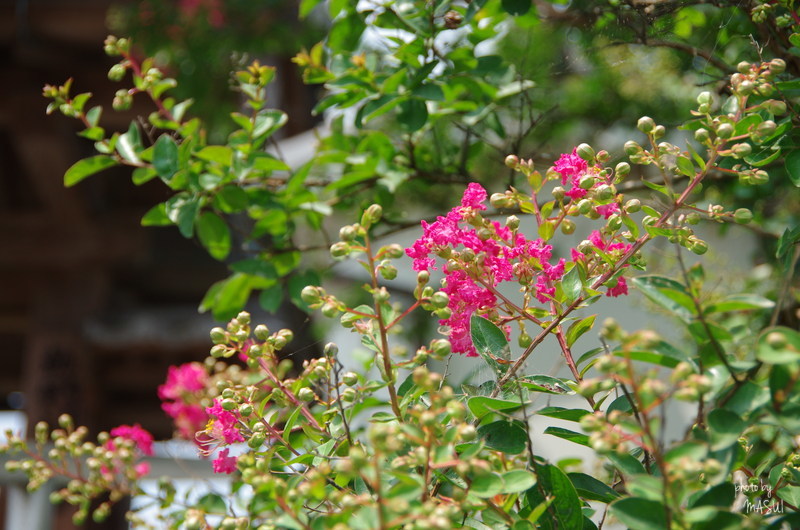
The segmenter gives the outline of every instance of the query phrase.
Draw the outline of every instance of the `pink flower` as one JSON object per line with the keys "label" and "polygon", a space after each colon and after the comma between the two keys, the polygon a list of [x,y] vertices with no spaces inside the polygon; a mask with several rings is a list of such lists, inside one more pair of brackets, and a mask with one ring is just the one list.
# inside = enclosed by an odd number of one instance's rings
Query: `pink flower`
{"label": "pink flower", "polygon": [[218,440],[226,444],[239,442],[243,442],[244,438],[237,428],[238,422],[237,414],[223,409],[218,398],[214,402],[213,406],[206,408],[206,411],[212,418],[209,422],[206,432],[210,435],[212,439]]}
{"label": "pink flower", "polygon": [[588,169],[588,163],[577,155],[577,150],[576,148],[569,154],[562,154],[559,159],[554,163],[554,170],[562,175],[562,184],[567,184],[568,181],[573,181],[577,178],[578,180]]}
{"label": "pink flower", "polygon": [[134,466],[134,470],[139,478],[143,477],[149,474],[151,467],[149,462],[140,462]]}
{"label": "pink flower", "polygon": [[482,203],[487,200],[487,192],[480,184],[474,183],[470,183],[464,193],[462,199],[461,206],[465,208],[471,208],[477,210],[485,210],[486,206]]}
{"label": "pink flower", "polygon": [[192,393],[200,391],[205,388],[208,377],[206,370],[201,364],[196,362],[184,364],[180,366],[170,366],[168,369],[167,380],[164,385],[159,386],[158,391],[159,398],[163,400],[171,399],[175,400],[180,399],[187,393]]}
{"label": "pink flower", "polygon": [[120,437],[134,442],[136,446],[142,454],[149,456],[153,456],[153,439],[152,435],[137,423],[131,426],[127,425],[121,425],[111,430],[109,434],[113,437]]}
{"label": "pink flower", "polygon": [[612,202],[606,205],[601,205],[596,207],[597,212],[606,219],[607,219],[612,215],[619,212],[619,207],[617,203]]}
{"label": "pink flower", "polygon": [[612,297],[617,297],[621,295],[628,295],[628,288],[626,280],[624,277],[620,276],[617,280],[617,285],[608,289],[606,295]]}
{"label": "pink flower", "polygon": [[237,458],[228,456],[229,451],[227,448],[221,451],[220,451],[217,457],[212,463],[212,468],[215,473],[223,473],[230,474],[236,471]]}

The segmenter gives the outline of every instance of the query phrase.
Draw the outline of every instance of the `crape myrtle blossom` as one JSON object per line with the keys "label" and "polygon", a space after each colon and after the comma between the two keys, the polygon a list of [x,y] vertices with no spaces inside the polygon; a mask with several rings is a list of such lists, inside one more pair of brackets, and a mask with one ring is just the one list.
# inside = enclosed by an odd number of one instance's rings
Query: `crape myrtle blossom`
{"label": "crape myrtle blossom", "polygon": [[181,438],[193,440],[197,431],[202,430],[208,421],[208,415],[203,407],[199,403],[208,382],[208,373],[202,364],[194,362],[169,367],[166,382],[158,388],[158,395],[162,402],[162,410],[173,419],[179,434]]}
{"label": "crape myrtle blossom", "polygon": [[[628,252],[632,245],[625,243],[608,241],[604,240],[602,234],[596,230],[589,235],[588,241],[596,248],[613,258],[619,258]],[[628,294],[628,287],[624,276],[617,277],[617,284],[607,290],[606,295],[611,297],[615,297]],[[588,256],[573,248],[571,251],[573,261],[586,260]],[[625,267],[629,266],[626,263]]]}
{"label": "crape myrtle blossom", "polygon": [[[148,456],[154,455],[153,446],[153,437],[148,431],[144,429],[137,423],[133,425],[121,425],[111,430],[109,434],[112,438],[105,443],[105,449],[109,451],[115,451],[117,447],[113,439],[122,439],[132,442],[138,453]],[[147,462],[140,462],[134,465],[134,470],[138,479],[148,474],[150,470],[150,464]],[[112,470],[104,466],[100,470],[105,474],[110,474]]]}
{"label": "crape myrtle blossom", "polygon": [[[198,443],[205,447],[204,454],[210,454],[214,447],[246,441],[239,430],[239,417],[238,413],[225,410],[218,397],[211,407],[205,408],[210,418],[204,432],[198,434]],[[228,456],[228,449],[219,452],[216,459],[212,463],[213,470],[218,473],[230,473],[235,470],[236,458]]]}
{"label": "crape myrtle blossom", "polygon": [[422,221],[423,235],[406,252],[413,260],[413,268],[417,271],[436,270],[436,255],[451,259],[443,268],[445,275],[443,291],[448,294],[451,316],[438,322],[448,330],[452,351],[475,357],[477,353],[471,341],[468,321],[473,313],[484,315],[493,314],[499,302],[491,290],[502,282],[514,280],[524,284],[532,283],[536,298],[542,303],[548,303],[555,292],[553,284],[561,279],[565,270],[565,262],[562,258],[554,266],[550,262],[553,247],[541,239],[529,240],[522,234],[513,234],[511,230],[495,221],[483,221],[478,212],[486,209],[487,192],[478,183],[471,183],[465,191],[460,205],[430,224]]}
{"label": "crape myrtle blossom", "polygon": [[[575,201],[577,201],[585,197],[589,194],[589,189],[585,189],[580,186],[581,180],[586,176],[597,177],[591,188],[596,188],[604,184],[612,183],[606,179],[601,177],[601,169],[596,166],[589,166],[588,162],[579,156],[576,148],[569,154],[562,154],[555,163],[552,169],[561,175],[561,180],[563,185],[569,184],[570,188],[565,191],[565,195]],[[596,205],[595,209],[599,215],[607,219],[612,215],[620,212],[617,202],[610,202],[610,203]]]}

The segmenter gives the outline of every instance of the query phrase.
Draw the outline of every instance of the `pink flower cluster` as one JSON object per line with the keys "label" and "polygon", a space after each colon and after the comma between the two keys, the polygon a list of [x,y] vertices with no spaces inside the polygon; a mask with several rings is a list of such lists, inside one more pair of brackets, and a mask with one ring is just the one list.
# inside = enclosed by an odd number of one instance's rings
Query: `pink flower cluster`
{"label": "pink flower cluster", "polygon": [[[202,441],[204,445],[209,446],[215,443],[217,446],[240,442],[245,442],[244,438],[238,428],[239,418],[237,414],[233,412],[225,410],[222,406],[219,399],[215,399],[214,404],[210,407],[206,408],[206,411],[211,418],[205,431],[208,438]],[[231,473],[236,470],[236,457],[231,457],[227,448],[218,453],[217,457],[212,463],[213,470],[217,473]]]}
{"label": "pink flower cluster", "polygon": [[[133,425],[121,425],[111,430],[110,435],[114,438],[122,438],[133,442],[140,453],[147,456],[151,456],[154,454],[153,447],[153,438],[151,434],[137,423]],[[148,474],[150,470],[150,464],[147,462],[139,462],[134,466],[137,476],[140,478]],[[106,442],[105,448],[113,452],[116,448],[113,439]],[[102,468],[103,473],[110,473],[111,470],[107,468]]]}
{"label": "pink flower cluster", "polygon": [[[577,150],[573,149],[572,153],[566,154],[562,154],[553,166],[554,170],[561,175],[563,186],[569,183],[570,187],[566,192],[565,195],[576,201],[585,197],[588,193],[588,189],[582,189],[579,184],[582,178],[593,173],[599,173],[595,167],[590,168],[587,162],[577,155]],[[607,204],[597,206],[596,209],[599,214],[607,219],[612,215],[619,212],[619,206],[615,201]],[[595,186],[601,185],[599,181]]]}
{"label": "pink flower cluster", "polygon": [[202,430],[209,418],[203,407],[199,404],[200,394],[206,387],[208,380],[208,374],[201,363],[188,363],[180,366],[170,366],[168,370],[167,381],[158,388],[158,396],[163,401],[162,408],[173,419],[181,438],[194,440],[196,432]]}
{"label": "pink flower cluster", "polygon": [[[626,243],[605,241],[599,231],[595,230],[590,235],[588,239],[596,248],[615,258],[619,258],[628,252],[632,245]],[[628,288],[627,283],[624,277],[620,276],[617,280],[617,284],[606,291],[607,296],[615,297],[628,294]],[[587,256],[575,249],[571,250],[573,261],[585,260]]]}
{"label": "pink flower cluster", "polygon": [[452,269],[445,264],[444,271],[446,276],[443,290],[449,297],[450,318],[440,320],[440,324],[449,328],[449,336],[453,351],[474,357],[478,354],[471,342],[469,323],[472,313],[485,314],[492,312],[497,306],[497,300],[491,289],[501,282],[515,280],[525,283],[532,283],[535,276],[534,288],[537,299],[542,303],[547,303],[555,292],[553,283],[561,279],[565,270],[565,260],[561,259],[554,265],[549,264],[553,248],[541,239],[529,240],[519,233],[513,239],[511,230],[495,221],[487,222],[491,237],[480,237],[478,231],[468,223],[481,210],[485,210],[486,192],[479,184],[471,183],[465,191],[460,206],[454,208],[444,217],[440,217],[433,223],[422,222],[423,234],[406,252],[413,260],[413,268],[417,271],[436,270],[434,255],[460,250],[479,258]]}

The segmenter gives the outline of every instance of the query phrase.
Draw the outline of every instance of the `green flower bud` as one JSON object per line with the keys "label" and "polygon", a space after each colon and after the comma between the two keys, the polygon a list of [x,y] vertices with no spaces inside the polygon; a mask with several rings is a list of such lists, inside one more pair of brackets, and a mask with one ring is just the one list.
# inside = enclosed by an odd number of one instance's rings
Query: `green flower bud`
{"label": "green flower bud", "polygon": [[417,283],[421,285],[425,284],[429,281],[430,277],[430,276],[428,271],[419,271],[417,275]]}
{"label": "green flower bud", "polygon": [[635,213],[641,210],[641,204],[640,200],[636,199],[629,199],[625,204],[623,208],[625,212],[630,213]]}
{"label": "green flower bud", "polygon": [[782,115],[786,113],[787,109],[786,102],[772,99],[768,100],[764,103],[764,107],[772,114],[776,116]]}
{"label": "green flower bud", "polygon": [[506,166],[513,169],[516,168],[519,164],[519,160],[518,156],[511,154],[506,157],[504,162]]}
{"label": "green flower bud", "polygon": [[712,96],[710,92],[708,91],[704,91],[697,95],[696,100],[699,105],[708,104],[710,104],[712,100]]}
{"label": "green flower bud", "polygon": [[742,61],[737,64],[737,71],[742,74],[746,74],[750,72],[752,67],[751,63],[750,63],[746,61]]}
{"label": "green flower bud", "polygon": [[786,64],[784,60],[779,58],[774,58],[769,63],[769,70],[774,74],[780,74],[784,72],[786,68]]}
{"label": "green flower bud", "polygon": [[219,327],[214,327],[210,332],[210,338],[214,344],[225,344],[228,340],[228,336],[226,332],[223,328]]}
{"label": "green flower bud", "polygon": [[716,133],[719,138],[725,139],[729,138],[733,135],[734,131],[734,127],[729,123],[722,123],[716,128]]}
{"label": "green flower bud", "polygon": [[695,140],[701,143],[704,143],[708,141],[710,137],[710,134],[708,130],[704,128],[701,128],[695,131]]}
{"label": "green flower bud", "polygon": [[747,143],[737,143],[731,147],[732,154],[736,158],[742,158],[750,155],[752,151],[752,147]]}
{"label": "green flower bud", "polygon": [[489,202],[492,206],[497,209],[502,209],[514,207],[513,206],[514,201],[509,196],[504,193],[495,193],[490,196]]}
{"label": "green flower bud", "polygon": [[612,214],[609,218],[607,222],[607,226],[614,231],[618,230],[622,225],[623,222],[621,217],[617,214]]}
{"label": "green flower bud", "polygon": [[240,405],[239,409],[239,413],[243,418],[247,418],[249,416],[253,413],[253,408],[252,404],[248,403],[244,403]]}
{"label": "green flower bud", "polygon": [[650,133],[655,129],[656,125],[653,119],[649,117],[645,116],[638,120],[637,124],[637,128],[642,132],[646,134]]}
{"label": "green flower bud", "polygon": [[656,126],[652,133],[654,138],[657,139],[664,137],[666,133],[666,129],[663,125],[659,125],[657,126]]}
{"label": "green flower bud", "polygon": [[552,194],[553,196],[558,202],[562,202],[565,196],[566,191],[565,191],[564,187],[558,186],[554,188],[553,187]]}
{"label": "green flower bud", "polygon": [[365,228],[368,228],[379,221],[382,216],[382,207],[377,204],[371,204],[366,210],[362,216],[361,223]]}
{"label": "green flower bud", "polygon": [[257,449],[263,445],[267,437],[261,432],[257,432],[252,435],[247,441],[248,446],[252,449]]}
{"label": "green flower bud", "polygon": [[133,96],[125,89],[121,89],[116,91],[115,96],[112,101],[112,107],[114,110],[121,111],[129,110],[131,108],[133,101]]}
{"label": "green flower bud", "polygon": [[443,308],[447,306],[449,302],[449,297],[446,292],[441,291],[437,291],[430,297],[430,301],[433,306],[437,308]]}
{"label": "green flower bud", "polygon": [[607,150],[601,150],[597,153],[596,157],[597,161],[601,163],[606,163],[610,159],[610,155]]}
{"label": "green flower bud", "polygon": [[616,166],[614,171],[617,179],[623,179],[629,174],[631,170],[631,165],[626,162],[619,162]]}
{"label": "green flower bud", "polygon": [[700,255],[705,254],[708,249],[708,244],[704,241],[696,239],[690,243],[689,250],[694,253]]}
{"label": "green flower bud", "polygon": [[342,391],[340,398],[344,403],[350,403],[355,401],[357,397],[357,391],[352,388],[347,388]]}
{"label": "green flower bud", "polygon": [[358,235],[358,231],[356,227],[352,225],[347,225],[340,228],[339,233],[339,237],[342,241],[346,242],[350,242],[354,240]]}
{"label": "green flower bud", "polygon": [[301,297],[302,301],[309,305],[313,305],[319,303],[321,296],[320,288],[316,286],[310,285],[303,288],[301,292]]}
{"label": "green flower bud", "polygon": [[332,318],[336,316],[339,312],[338,308],[336,304],[330,302],[326,302],[326,303],[322,305],[321,312],[325,317]]}
{"label": "green flower bud", "polygon": [[297,394],[298,399],[305,402],[315,401],[316,397],[312,389],[308,388],[309,387],[304,387],[299,390]]}
{"label": "green flower bud", "polygon": [[114,64],[109,70],[107,75],[109,80],[116,82],[121,81],[124,77],[127,70],[125,66],[121,64]]}
{"label": "green flower bud", "polygon": [[351,249],[349,244],[343,241],[335,243],[330,247],[330,253],[332,257],[336,258],[345,257],[350,253]]}
{"label": "green flower bud", "polygon": [[263,324],[260,324],[255,327],[253,334],[254,333],[255,338],[262,341],[266,340],[269,336],[269,330],[267,326]]}
{"label": "green flower bud", "polygon": [[574,222],[568,219],[564,219],[561,223],[560,227],[563,234],[569,235],[575,232],[576,226]]}
{"label": "green flower bud", "polygon": [[237,408],[237,403],[232,399],[223,399],[221,402],[221,406],[224,410],[229,411],[231,411]]}
{"label": "green flower bud", "polygon": [[769,83],[762,83],[756,87],[756,91],[760,96],[767,97],[771,96],[774,92],[774,86]]}
{"label": "green flower bud", "polygon": [[224,357],[228,357],[228,348],[223,344],[216,344],[211,348],[210,353],[211,357],[218,358]]}
{"label": "green flower bud", "polygon": [[346,372],[342,375],[342,380],[345,385],[350,386],[355,386],[358,382],[358,375],[354,372],[350,371]]}
{"label": "green flower bud", "polygon": [[516,230],[518,229],[520,224],[520,220],[517,216],[513,215],[507,217],[505,224],[508,228],[512,230]]}
{"label": "green flower bud", "polygon": [[639,155],[643,152],[643,148],[635,141],[629,140],[624,145],[624,149],[625,153],[629,156]]}
{"label": "green flower bud", "polygon": [[592,209],[592,204],[590,200],[586,199],[582,199],[577,203],[578,210],[581,215],[587,215]]}
{"label": "green flower bud", "polygon": [[615,189],[611,186],[606,185],[602,184],[595,189],[595,195],[598,200],[604,201],[608,201],[613,197],[615,193]]}
{"label": "green flower bud", "polygon": [[436,339],[431,342],[431,350],[434,355],[441,358],[445,357],[451,353],[451,344],[449,340],[445,339]]}
{"label": "green flower bud", "polygon": [[518,343],[519,347],[524,349],[529,347],[533,341],[532,337],[526,332],[523,331],[519,336]]}
{"label": "green flower bud", "polygon": [[595,159],[595,151],[589,144],[583,143],[578,145],[576,149],[576,154],[581,158],[589,163],[593,163]]}
{"label": "green flower bud", "polygon": [[753,217],[752,213],[749,209],[743,208],[738,208],[734,213],[734,219],[736,223],[741,224],[747,224],[752,221]]}
{"label": "green flower bud", "polygon": [[388,281],[393,280],[397,277],[398,271],[396,267],[391,264],[388,260],[384,260],[378,267],[378,271],[383,278]]}

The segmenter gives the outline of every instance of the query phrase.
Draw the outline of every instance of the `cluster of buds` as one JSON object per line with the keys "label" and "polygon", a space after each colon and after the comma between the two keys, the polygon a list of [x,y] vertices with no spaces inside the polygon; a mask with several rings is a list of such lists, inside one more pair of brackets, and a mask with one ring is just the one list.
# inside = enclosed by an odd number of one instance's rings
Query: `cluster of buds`
{"label": "cluster of buds", "polygon": [[[28,478],[27,491],[35,491],[55,475],[64,476],[70,478],[66,486],[52,493],[49,500],[54,503],[66,502],[78,508],[72,518],[75,524],[83,524],[91,512],[92,519],[98,522],[105,520],[110,513],[111,506],[133,492],[137,481],[149,471],[148,464],[139,460],[142,454],[152,455],[152,438],[149,433],[138,426],[121,426],[109,432],[100,432],[96,442],[87,440],[88,429],[82,426],[76,427],[71,416],[64,414],[59,417],[59,427],[51,430],[47,423],[39,422],[34,429],[35,449],[31,449],[23,438],[10,431],[6,432],[7,444],[0,448],[1,453],[26,455],[21,459],[6,461],[6,470],[10,472],[22,471]],[[104,497],[108,499],[98,505],[94,501]]]}
{"label": "cluster of buds", "polygon": [[700,461],[688,456],[684,456],[666,462],[665,465],[669,482],[676,485],[684,489],[688,487],[698,487],[708,482],[713,477],[719,474],[722,470],[722,465],[718,460],[711,458]]}
{"label": "cluster of buds", "polygon": [[598,454],[608,454],[614,452],[621,454],[627,453],[628,448],[625,440],[630,437],[617,425],[621,420],[621,415],[618,410],[607,416],[602,412],[598,411],[591,414],[584,415],[580,420],[580,426],[585,432],[589,434],[589,444]]}
{"label": "cluster of buds", "polygon": [[209,354],[213,358],[229,358],[236,354],[252,367],[258,367],[258,359],[265,358],[274,363],[277,357],[276,353],[284,348],[293,338],[293,331],[286,329],[281,329],[272,334],[266,325],[260,324],[251,329],[251,316],[247,311],[242,311],[228,323],[226,328],[215,327],[209,332],[213,344]]}

